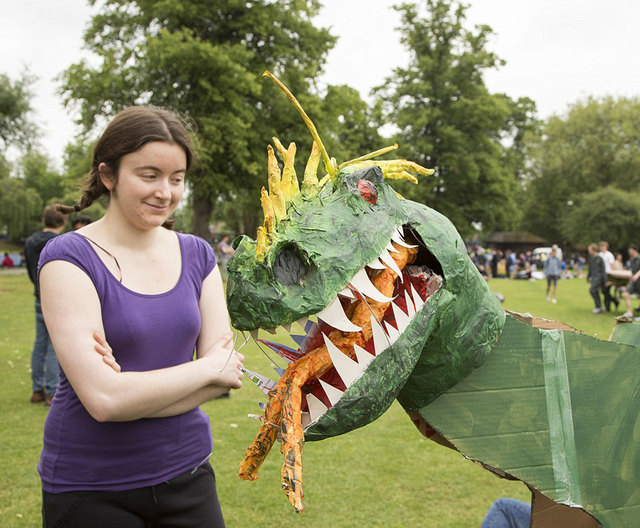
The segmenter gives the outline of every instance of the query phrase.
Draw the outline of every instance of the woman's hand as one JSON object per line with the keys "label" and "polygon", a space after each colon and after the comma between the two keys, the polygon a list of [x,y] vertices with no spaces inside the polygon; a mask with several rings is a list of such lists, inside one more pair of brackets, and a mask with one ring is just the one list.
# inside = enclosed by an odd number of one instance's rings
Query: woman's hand
{"label": "woman's hand", "polygon": [[95,340],[95,351],[102,355],[104,362],[117,372],[121,372],[121,368],[113,356],[113,352],[111,348],[107,342],[105,337],[99,332],[95,332],[93,336]]}
{"label": "woman's hand", "polygon": [[242,380],[244,376],[243,367],[244,356],[238,352],[233,350],[233,333],[229,332],[220,337],[213,345],[202,354],[201,359],[205,359],[211,361],[211,367],[214,371],[214,378],[213,383],[220,386],[238,389],[242,387]]}

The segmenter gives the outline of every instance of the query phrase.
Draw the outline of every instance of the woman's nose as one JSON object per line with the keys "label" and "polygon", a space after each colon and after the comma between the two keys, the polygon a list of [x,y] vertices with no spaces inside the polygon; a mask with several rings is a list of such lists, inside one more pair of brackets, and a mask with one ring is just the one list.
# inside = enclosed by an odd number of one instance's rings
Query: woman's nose
{"label": "woman's nose", "polygon": [[167,199],[171,199],[170,185],[168,180],[161,177],[158,181],[155,192],[156,196],[160,198]]}

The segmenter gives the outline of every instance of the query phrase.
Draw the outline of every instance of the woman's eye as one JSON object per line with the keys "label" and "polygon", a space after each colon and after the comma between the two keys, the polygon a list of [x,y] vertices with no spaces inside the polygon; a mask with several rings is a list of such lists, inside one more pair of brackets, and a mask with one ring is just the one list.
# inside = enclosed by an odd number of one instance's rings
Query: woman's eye
{"label": "woman's eye", "polygon": [[148,179],[155,179],[156,177],[156,175],[154,174],[145,174],[144,173],[143,178]]}
{"label": "woman's eye", "polygon": [[181,184],[183,182],[183,178],[174,178],[172,181],[173,183],[177,185],[177,184]]}

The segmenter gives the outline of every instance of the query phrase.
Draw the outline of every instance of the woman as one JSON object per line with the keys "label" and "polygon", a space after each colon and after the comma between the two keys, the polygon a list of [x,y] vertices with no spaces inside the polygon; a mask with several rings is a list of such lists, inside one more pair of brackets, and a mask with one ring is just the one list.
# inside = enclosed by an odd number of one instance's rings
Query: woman
{"label": "woman", "polygon": [[43,453],[38,467],[43,485],[43,524],[48,527],[159,527],[168,526],[213,527],[225,526],[216,494],[214,474],[207,461],[212,451],[211,425],[199,405],[241,385],[243,355],[234,352],[220,275],[212,249],[198,237],[178,234],[164,227],[183,196],[185,176],[192,164],[193,150],[186,129],[173,113],[152,107],[132,107],[115,116],[95,147],[92,165],[77,212],[105,194],[110,198],[105,217],[78,230],[53,239],[42,252],[39,275],[43,312],[62,370],[60,384],[45,425]]}

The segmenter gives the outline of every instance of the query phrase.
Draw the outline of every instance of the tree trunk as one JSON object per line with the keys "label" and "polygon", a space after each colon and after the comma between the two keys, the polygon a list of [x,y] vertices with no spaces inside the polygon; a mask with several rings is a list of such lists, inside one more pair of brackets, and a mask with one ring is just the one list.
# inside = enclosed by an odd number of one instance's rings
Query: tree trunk
{"label": "tree trunk", "polygon": [[193,234],[194,234],[208,241],[211,241],[211,234],[209,230],[209,224],[213,208],[212,203],[207,198],[195,195],[193,199]]}

